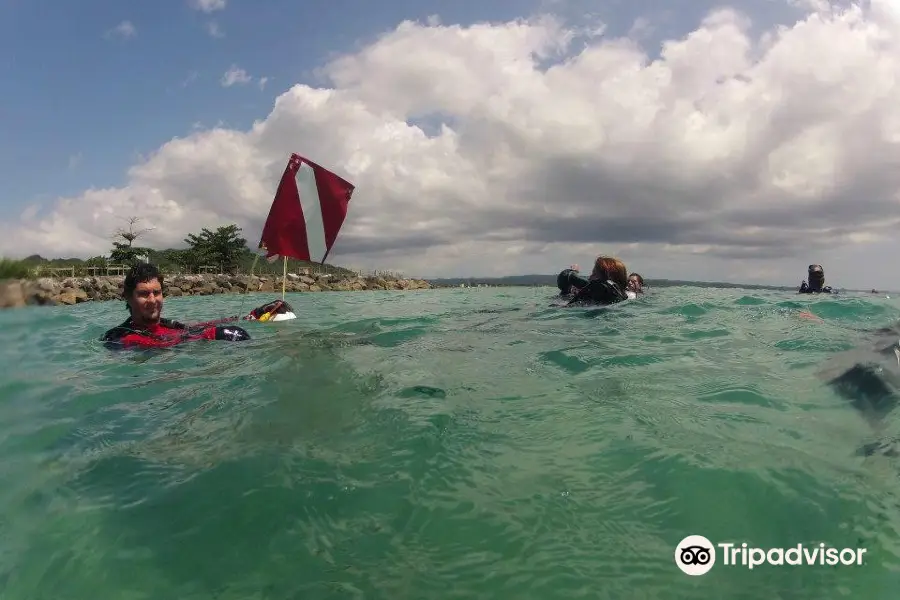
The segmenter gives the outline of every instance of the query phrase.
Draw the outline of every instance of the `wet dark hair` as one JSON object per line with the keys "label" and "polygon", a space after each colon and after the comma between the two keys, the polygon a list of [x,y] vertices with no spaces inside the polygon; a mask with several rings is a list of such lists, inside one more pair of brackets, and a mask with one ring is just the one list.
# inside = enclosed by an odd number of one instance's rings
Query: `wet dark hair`
{"label": "wet dark hair", "polygon": [[808,277],[810,282],[815,281],[819,282],[824,281],[824,270],[821,265],[813,264],[808,266]]}
{"label": "wet dark hair", "polygon": [[142,263],[144,262],[133,265],[125,277],[123,295],[126,301],[131,297],[138,284],[157,279],[162,286],[164,278],[156,266],[150,263]]}
{"label": "wet dark hair", "polygon": [[629,276],[629,280],[631,277],[635,277],[642,286],[644,285],[644,281],[641,275],[637,273],[631,273]]}

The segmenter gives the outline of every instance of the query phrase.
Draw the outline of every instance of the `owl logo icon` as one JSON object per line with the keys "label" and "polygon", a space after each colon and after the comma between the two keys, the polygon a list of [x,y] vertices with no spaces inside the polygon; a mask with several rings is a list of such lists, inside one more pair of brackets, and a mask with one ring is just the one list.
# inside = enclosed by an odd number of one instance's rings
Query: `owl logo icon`
{"label": "owl logo icon", "polygon": [[702,535],[689,535],[680,541],[675,550],[675,562],[681,571],[690,576],[699,576],[708,573],[716,563],[715,545]]}

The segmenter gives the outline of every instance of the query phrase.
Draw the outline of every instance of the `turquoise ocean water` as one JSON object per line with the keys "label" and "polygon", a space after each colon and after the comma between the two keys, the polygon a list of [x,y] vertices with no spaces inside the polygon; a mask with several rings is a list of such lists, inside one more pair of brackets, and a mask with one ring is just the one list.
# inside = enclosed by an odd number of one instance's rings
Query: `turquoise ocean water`
{"label": "turquoise ocean water", "polygon": [[[493,288],[288,295],[300,318],[283,324],[245,324],[254,339],[245,343],[205,342],[150,354],[106,352],[93,340],[125,317],[123,302],[0,311],[0,593],[3,600],[122,599],[481,599],[896,598],[900,587],[900,457],[857,454],[860,445],[900,434],[900,411],[873,426],[817,375],[824,365],[867,339],[859,330],[900,320],[900,302],[872,294],[810,299],[786,292],[679,287],[654,290],[644,298],[610,310],[549,308],[552,288]],[[867,548],[863,566],[724,566],[721,560],[703,577],[686,576],[674,565],[675,546],[688,534],[768,548],[804,545]],[[187,321],[212,319],[250,309],[276,295],[167,298],[165,315]],[[819,324],[796,316],[807,307],[826,321]]]}

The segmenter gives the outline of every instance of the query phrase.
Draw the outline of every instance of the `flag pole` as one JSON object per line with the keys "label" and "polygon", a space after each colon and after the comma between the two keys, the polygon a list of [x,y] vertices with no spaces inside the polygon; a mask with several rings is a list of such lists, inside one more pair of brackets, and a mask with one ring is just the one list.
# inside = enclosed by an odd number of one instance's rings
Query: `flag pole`
{"label": "flag pole", "polygon": [[287,256],[283,256],[283,266],[282,289],[282,301],[286,300],[285,299],[286,285],[287,265]]}

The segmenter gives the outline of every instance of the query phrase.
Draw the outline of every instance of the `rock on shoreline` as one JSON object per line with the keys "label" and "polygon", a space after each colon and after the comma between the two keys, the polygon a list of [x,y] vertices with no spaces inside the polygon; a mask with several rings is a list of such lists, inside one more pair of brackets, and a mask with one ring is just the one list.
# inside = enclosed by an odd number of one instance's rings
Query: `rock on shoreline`
{"label": "rock on shoreline", "polygon": [[[125,276],[70,277],[65,279],[43,278],[35,280],[12,280],[0,281],[0,308],[7,308],[31,305],[70,305],[88,301],[121,300]],[[177,275],[164,278],[164,294],[169,297],[254,292],[275,292],[281,290],[281,277],[246,275]],[[431,289],[430,284],[423,280],[388,279],[378,277],[359,277],[340,279],[327,275],[307,275],[287,274],[286,292],[351,291],[382,290],[410,290]]]}

